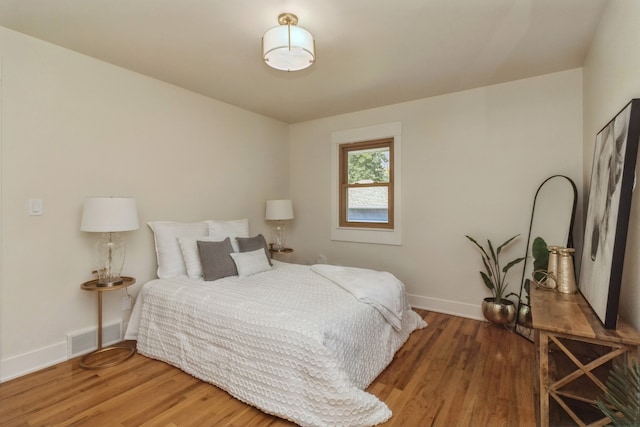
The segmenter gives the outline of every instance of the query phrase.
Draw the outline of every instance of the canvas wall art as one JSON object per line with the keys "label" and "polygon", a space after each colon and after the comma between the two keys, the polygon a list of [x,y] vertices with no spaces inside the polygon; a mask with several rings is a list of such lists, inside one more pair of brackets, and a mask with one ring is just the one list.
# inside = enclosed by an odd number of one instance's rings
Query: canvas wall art
{"label": "canvas wall art", "polygon": [[633,99],[597,134],[592,169],[580,273],[578,278],[580,290],[607,329],[616,329],[620,291],[632,194],[634,186],[636,162],[640,132],[640,99]]}

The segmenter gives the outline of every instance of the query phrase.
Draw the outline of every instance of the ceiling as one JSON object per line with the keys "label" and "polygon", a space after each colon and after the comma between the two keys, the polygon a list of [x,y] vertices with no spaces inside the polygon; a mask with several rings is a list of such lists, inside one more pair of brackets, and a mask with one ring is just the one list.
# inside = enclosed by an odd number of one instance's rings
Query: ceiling
{"label": "ceiling", "polygon": [[[584,59],[602,13],[608,0],[206,0],[1,0],[0,5],[0,25],[222,101],[289,123],[294,123],[580,67]],[[277,24],[277,16],[284,11],[298,15],[299,25],[312,33],[316,42],[316,63],[306,70],[288,73],[271,69],[261,60],[261,38],[265,31]]]}

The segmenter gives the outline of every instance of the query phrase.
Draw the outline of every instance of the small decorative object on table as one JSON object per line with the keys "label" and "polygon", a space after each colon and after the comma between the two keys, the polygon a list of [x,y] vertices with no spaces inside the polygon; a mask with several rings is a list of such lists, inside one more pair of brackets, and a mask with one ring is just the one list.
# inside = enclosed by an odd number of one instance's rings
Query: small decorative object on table
{"label": "small decorative object on table", "polygon": [[[537,287],[549,290],[555,290],[558,292],[568,294],[577,293],[577,287],[573,259],[573,254],[576,249],[556,246],[547,246],[548,262],[546,269],[538,264],[538,258],[534,263],[534,270],[532,274],[533,280]],[[534,243],[534,258],[536,255],[536,250],[535,246],[538,239],[543,240],[538,237]],[[525,282],[528,286],[529,279]]]}
{"label": "small decorative object on table", "polygon": [[566,294],[572,294],[577,292],[577,287],[573,259],[573,254],[576,250],[572,248],[558,248],[559,253],[557,275],[557,291]]}

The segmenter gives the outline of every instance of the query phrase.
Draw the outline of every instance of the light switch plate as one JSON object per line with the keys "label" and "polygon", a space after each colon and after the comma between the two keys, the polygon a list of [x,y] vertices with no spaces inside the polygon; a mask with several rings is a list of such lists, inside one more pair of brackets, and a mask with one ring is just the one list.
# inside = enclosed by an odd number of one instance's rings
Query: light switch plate
{"label": "light switch plate", "polygon": [[43,199],[37,198],[31,198],[28,202],[28,215],[35,216],[39,216],[43,215]]}

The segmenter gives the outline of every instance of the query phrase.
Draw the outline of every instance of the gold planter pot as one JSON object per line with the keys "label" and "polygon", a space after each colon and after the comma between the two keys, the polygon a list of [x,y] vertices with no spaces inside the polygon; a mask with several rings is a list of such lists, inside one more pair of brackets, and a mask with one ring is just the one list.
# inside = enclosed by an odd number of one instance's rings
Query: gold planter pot
{"label": "gold planter pot", "polygon": [[506,325],[511,323],[515,320],[516,310],[515,305],[510,301],[503,298],[500,303],[496,303],[494,298],[485,298],[482,303],[482,313],[487,320],[498,325]]}
{"label": "gold planter pot", "polygon": [[532,320],[531,307],[530,305],[521,303],[518,310],[518,319],[517,323],[522,326],[531,329],[532,327]]}

